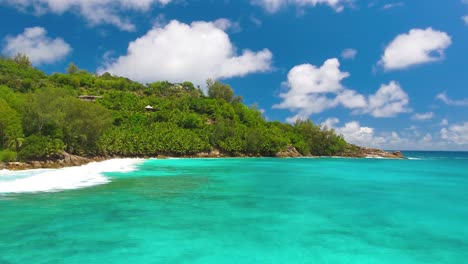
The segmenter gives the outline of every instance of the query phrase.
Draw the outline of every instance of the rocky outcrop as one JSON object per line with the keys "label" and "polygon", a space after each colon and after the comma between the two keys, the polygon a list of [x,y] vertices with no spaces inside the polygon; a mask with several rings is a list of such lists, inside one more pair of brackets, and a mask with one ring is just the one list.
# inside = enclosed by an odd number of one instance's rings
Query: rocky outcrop
{"label": "rocky outcrop", "polygon": [[[53,168],[59,168],[84,165],[94,161],[103,161],[109,157],[98,157],[88,158],[69,154],[64,152],[61,159],[42,161],[14,162],[0,163],[0,170],[6,169],[9,170],[25,170],[30,169]],[[389,152],[378,149],[360,147],[353,145],[349,145],[345,151],[336,155],[340,157],[361,158],[375,158],[398,159],[403,159],[404,157],[400,151],[393,152]],[[209,152],[198,153],[190,156],[185,156],[183,157],[206,158],[216,158],[227,157],[231,156],[214,149]],[[296,148],[290,145],[285,149],[276,153],[275,157],[281,158],[296,157],[302,157],[301,153],[298,152]],[[166,156],[157,156],[158,159],[167,158]],[[247,156],[238,156],[241,157],[249,157]]]}
{"label": "rocky outcrop", "polygon": [[46,168],[59,168],[84,165],[94,161],[101,161],[106,159],[105,157],[101,157],[87,158],[69,154],[64,152],[61,159],[41,161],[16,162],[0,163],[0,169],[17,170],[37,169]]}
{"label": "rocky outcrop", "polygon": [[402,159],[404,158],[403,154],[399,151],[391,152],[384,151],[379,149],[368,148],[355,146],[352,146],[349,148],[344,152],[339,155],[340,156],[346,157],[367,158],[376,158],[397,159]]}
{"label": "rocky outcrop", "polygon": [[78,166],[86,164],[94,160],[90,159],[74,155],[69,154],[65,152],[64,152],[63,156],[64,156],[63,160],[60,161],[63,162],[63,163],[71,166]]}
{"label": "rocky outcrop", "polygon": [[302,155],[298,152],[296,148],[290,145],[284,150],[280,151],[275,154],[275,156],[280,158],[293,157],[301,157]]}
{"label": "rocky outcrop", "polygon": [[224,157],[224,156],[218,149],[214,149],[209,152],[203,152],[195,154],[194,157],[199,158],[215,158]]}

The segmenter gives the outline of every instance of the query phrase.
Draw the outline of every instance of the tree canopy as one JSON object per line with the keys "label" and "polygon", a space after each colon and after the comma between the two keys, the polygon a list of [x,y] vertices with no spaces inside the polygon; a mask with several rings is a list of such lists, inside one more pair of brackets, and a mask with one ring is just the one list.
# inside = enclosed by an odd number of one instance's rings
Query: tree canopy
{"label": "tree canopy", "polygon": [[[228,85],[215,80],[207,80],[207,96],[190,82],[176,84],[165,81],[143,84],[121,77],[105,73],[99,76],[79,69],[75,64],[71,63],[65,73],[46,74],[30,65],[26,56],[19,55],[14,58],[0,58],[0,157],[17,158],[21,160],[38,160],[58,157],[65,151],[71,154],[90,156],[102,155],[143,156],[171,155],[176,156],[191,155],[216,149],[227,155],[238,156],[273,156],[278,152],[294,146],[302,155],[332,155],[342,152],[348,145],[343,138],[332,130],[320,127],[309,120],[298,121],[294,124],[267,121],[255,106],[249,107],[243,104],[241,96],[236,96],[233,89]],[[93,100],[79,100],[80,95],[95,96]],[[144,110],[147,105],[152,106],[153,111]]]}

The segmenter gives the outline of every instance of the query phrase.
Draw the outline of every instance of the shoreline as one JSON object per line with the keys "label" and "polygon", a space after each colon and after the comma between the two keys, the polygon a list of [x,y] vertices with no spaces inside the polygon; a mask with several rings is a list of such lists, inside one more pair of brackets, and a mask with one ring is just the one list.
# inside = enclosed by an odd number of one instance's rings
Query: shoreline
{"label": "shoreline", "polygon": [[359,148],[359,151],[350,153],[343,153],[339,155],[327,156],[307,156],[301,155],[291,150],[279,153],[275,156],[256,156],[242,155],[236,156],[223,154],[216,150],[206,154],[205,152],[192,155],[174,156],[167,156],[163,155],[140,157],[102,156],[92,157],[83,157],[64,153],[64,158],[51,160],[37,161],[13,162],[0,163],[0,170],[18,171],[40,169],[56,169],[81,166],[94,162],[100,162],[115,159],[165,159],[176,158],[197,159],[210,158],[214,159],[231,158],[314,158],[353,158],[360,159],[364,158],[387,159],[405,159],[405,158],[400,151],[392,152],[388,152],[381,150],[366,148]]}

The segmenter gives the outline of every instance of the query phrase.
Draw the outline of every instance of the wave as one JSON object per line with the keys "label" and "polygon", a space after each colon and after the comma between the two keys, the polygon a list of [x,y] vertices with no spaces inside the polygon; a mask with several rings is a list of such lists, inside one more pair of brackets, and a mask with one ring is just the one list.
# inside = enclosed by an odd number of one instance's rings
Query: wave
{"label": "wave", "polygon": [[384,159],[384,157],[378,156],[369,156],[369,155],[364,158],[369,159]]}
{"label": "wave", "polygon": [[0,194],[17,193],[52,192],[82,188],[108,183],[111,180],[102,174],[108,172],[130,172],[136,170],[136,166],[144,161],[143,159],[113,159],[108,161],[90,163],[82,166],[57,169],[45,169],[18,171],[14,171],[4,170],[0,171]]}

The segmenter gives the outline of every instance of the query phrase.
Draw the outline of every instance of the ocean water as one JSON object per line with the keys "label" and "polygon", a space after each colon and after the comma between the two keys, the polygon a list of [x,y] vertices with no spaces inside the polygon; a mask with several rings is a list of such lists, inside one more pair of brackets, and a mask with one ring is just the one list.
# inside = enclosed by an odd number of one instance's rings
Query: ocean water
{"label": "ocean water", "polygon": [[16,172],[0,171],[0,263],[80,263],[363,263],[425,263],[468,263],[468,153],[456,152],[406,152],[407,160],[320,158],[277,159],[271,158],[217,159],[114,160],[73,168]]}

